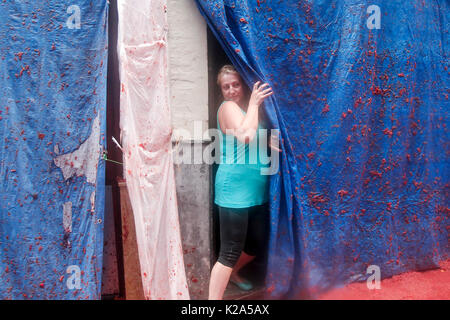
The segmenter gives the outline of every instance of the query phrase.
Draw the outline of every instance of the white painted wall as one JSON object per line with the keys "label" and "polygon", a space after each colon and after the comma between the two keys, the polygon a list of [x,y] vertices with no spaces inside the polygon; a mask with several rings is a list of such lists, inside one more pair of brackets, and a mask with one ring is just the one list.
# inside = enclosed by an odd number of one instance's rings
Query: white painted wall
{"label": "white painted wall", "polygon": [[[208,91],[207,30],[206,23],[195,4],[194,0],[167,0],[168,23],[169,27],[168,38],[170,91],[170,104],[174,131],[172,141],[178,141],[182,135],[181,141],[202,141],[201,133],[208,128]],[[194,122],[200,120],[201,130],[197,129],[194,137]]]}

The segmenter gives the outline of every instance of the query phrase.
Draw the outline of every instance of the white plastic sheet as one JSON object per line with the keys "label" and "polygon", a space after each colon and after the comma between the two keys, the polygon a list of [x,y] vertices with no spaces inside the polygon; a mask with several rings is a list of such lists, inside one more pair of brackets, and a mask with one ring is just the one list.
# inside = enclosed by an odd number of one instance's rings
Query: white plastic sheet
{"label": "white plastic sheet", "polygon": [[126,0],[118,0],[119,30],[118,43],[121,86],[121,118],[120,122],[124,156],[124,172],[135,219],[137,240],[144,292],[146,299],[189,299],[181,242],[171,147],[171,123],[168,88],[169,84],[168,72],[166,0],[148,0],[144,1]]}

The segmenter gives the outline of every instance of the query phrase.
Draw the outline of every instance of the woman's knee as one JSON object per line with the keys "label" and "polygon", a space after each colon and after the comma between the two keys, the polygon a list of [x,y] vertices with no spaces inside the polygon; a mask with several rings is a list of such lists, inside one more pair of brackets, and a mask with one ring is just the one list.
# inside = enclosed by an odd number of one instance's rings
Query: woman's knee
{"label": "woman's knee", "polygon": [[247,235],[248,215],[246,208],[237,209],[229,208],[223,208],[219,207],[220,221],[220,235],[221,239],[220,241],[219,262],[229,267],[234,267],[238,260],[244,247]]}
{"label": "woman's knee", "polygon": [[236,264],[241,254],[242,250],[230,250],[230,248],[221,248],[219,255],[218,262],[228,267],[233,268]]}

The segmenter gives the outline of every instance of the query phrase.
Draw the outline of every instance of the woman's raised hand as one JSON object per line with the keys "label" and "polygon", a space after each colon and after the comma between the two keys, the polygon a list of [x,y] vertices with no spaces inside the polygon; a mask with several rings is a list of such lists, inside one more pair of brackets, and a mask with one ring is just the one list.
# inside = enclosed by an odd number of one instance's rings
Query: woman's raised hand
{"label": "woman's raised hand", "polygon": [[263,83],[265,84],[260,85],[261,81],[259,81],[254,84],[252,93],[250,98],[249,105],[253,104],[259,107],[265,99],[269,96],[273,94],[272,88],[270,87],[268,83]]}

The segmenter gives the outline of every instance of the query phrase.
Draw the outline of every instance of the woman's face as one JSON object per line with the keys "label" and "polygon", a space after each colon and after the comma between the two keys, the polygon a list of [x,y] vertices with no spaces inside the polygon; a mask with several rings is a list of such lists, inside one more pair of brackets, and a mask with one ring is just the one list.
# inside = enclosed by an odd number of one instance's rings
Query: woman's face
{"label": "woman's face", "polygon": [[239,75],[235,73],[226,73],[221,76],[220,83],[222,94],[225,100],[234,102],[240,105],[243,100],[244,96],[244,89]]}

